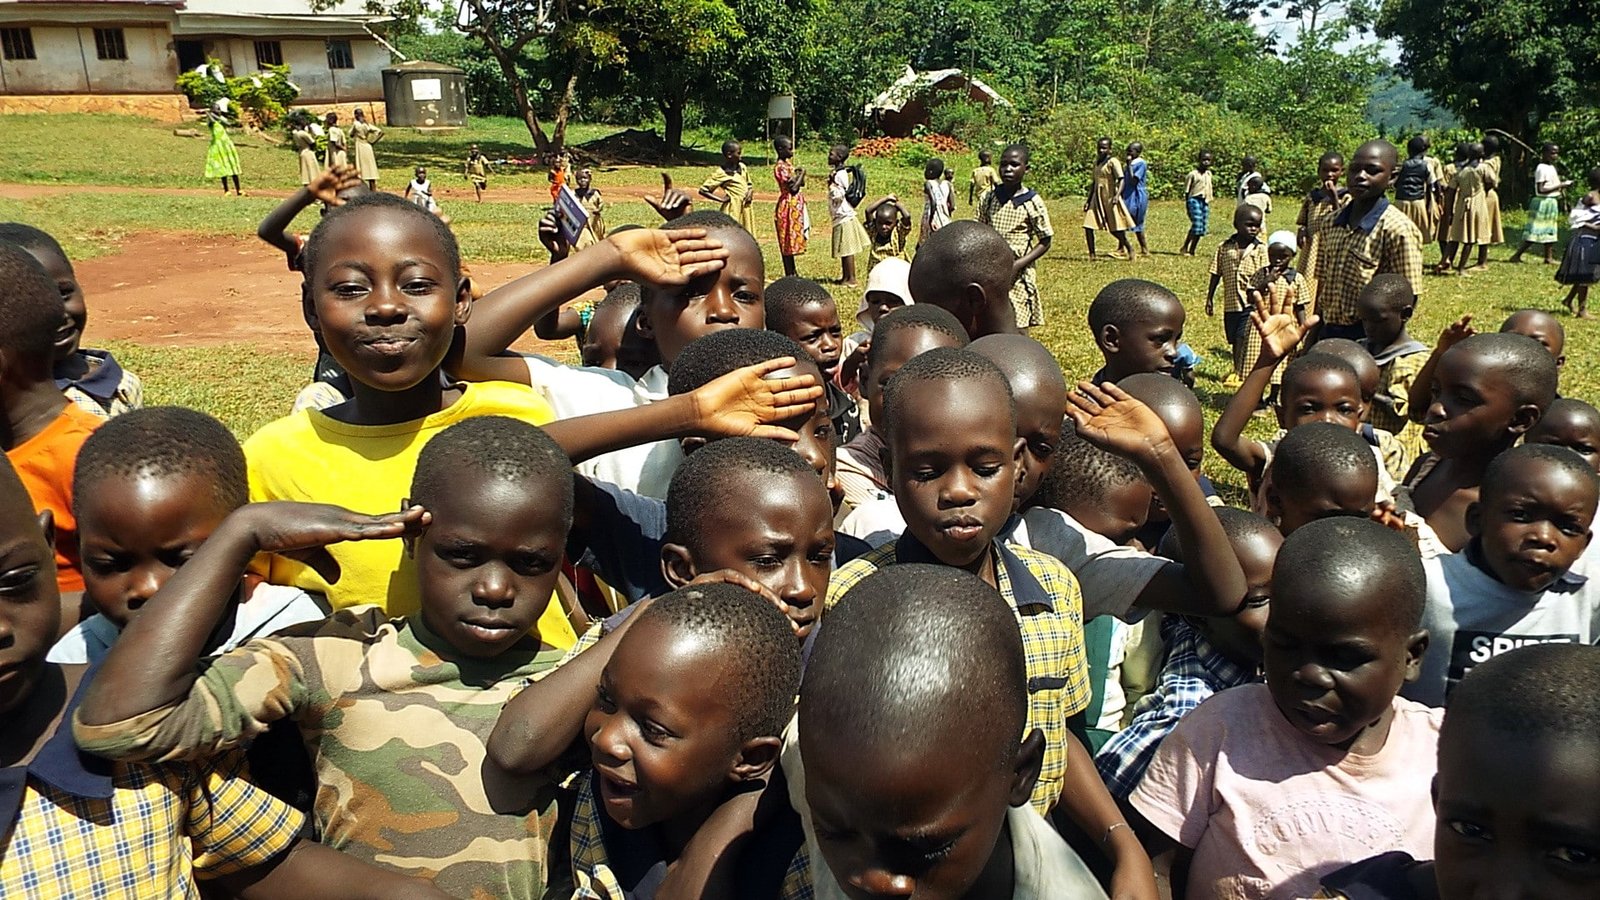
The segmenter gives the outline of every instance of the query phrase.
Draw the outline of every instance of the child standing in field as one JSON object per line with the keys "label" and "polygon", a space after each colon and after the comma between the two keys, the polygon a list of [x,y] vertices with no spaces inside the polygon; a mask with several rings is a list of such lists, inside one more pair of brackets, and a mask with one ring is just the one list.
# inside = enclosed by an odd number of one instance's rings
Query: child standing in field
{"label": "child standing in field", "polygon": [[832,225],[832,254],[841,263],[841,283],[848,286],[856,285],[856,257],[870,246],[866,230],[857,219],[854,205],[850,201],[851,172],[845,165],[850,153],[850,147],[839,143],[830,148],[828,160],[831,171],[828,190],[830,214]]}
{"label": "child standing in field", "polygon": [[1213,155],[1210,150],[1201,150],[1198,156],[1196,167],[1188,174],[1185,187],[1186,209],[1190,222],[1190,228],[1180,252],[1187,256],[1195,256],[1200,238],[1208,234],[1209,207],[1214,195],[1214,180],[1212,171]]}
{"label": "child standing in field", "polygon": [[[1003,151],[1000,166],[1001,184],[987,195],[978,212],[978,221],[991,226],[1004,237],[1016,258],[1013,267],[1015,274],[1009,295],[1016,317],[1016,327],[1026,333],[1027,328],[1044,324],[1044,310],[1037,283],[1034,265],[1050,248],[1053,232],[1047,207],[1040,195],[1022,184],[1029,165],[1029,150],[1021,144],[1013,144]],[[1093,248],[1092,232],[1088,232],[1091,252]],[[1112,198],[1121,208],[1113,189]],[[1126,237],[1121,237],[1123,247],[1127,246]]]}
{"label": "child standing in field", "polygon": [[720,203],[722,212],[738,221],[740,225],[753,234],[754,226],[752,211],[754,188],[745,165],[742,161],[742,146],[739,142],[730,140],[722,145],[723,162],[707,179],[699,189],[700,196]]}
{"label": "child standing in field", "polygon": [[1132,259],[1132,249],[1126,235],[1133,223],[1120,194],[1125,174],[1123,167],[1112,151],[1112,140],[1108,137],[1100,137],[1096,143],[1097,160],[1094,167],[1093,178],[1086,201],[1083,225],[1088,254],[1091,261],[1096,260],[1095,231],[1108,230],[1118,242],[1118,249],[1111,256],[1116,259]]}
{"label": "child standing in field", "polygon": [[345,133],[338,125],[338,115],[334,112],[328,112],[325,118],[327,144],[325,164],[329,168],[348,165],[348,153]]}
{"label": "child standing in field", "polygon": [[1129,230],[1135,234],[1139,243],[1141,256],[1149,256],[1145,233],[1145,223],[1149,202],[1148,177],[1148,165],[1143,156],[1143,144],[1133,141],[1126,149],[1127,167],[1121,187],[1121,195],[1133,223]]}
{"label": "child standing in field", "polygon": [[1439,179],[1437,162],[1426,155],[1429,145],[1426,137],[1419,134],[1409,140],[1407,146],[1408,158],[1402,163],[1395,181],[1395,206],[1418,227],[1424,244],[1432,244],[1438,231],[1437,206],[1435,202]]}
{"label": "child standing in field", "polygon": [[[438,214],[440,208],[434,198],[432,185],[425,167],[419,166],[415,170],[413,179],[407,186],[403,196],[418,206],[434,214]],[[481,203],[481,189],[478,197]]]}
{"label": "child standing in field", "polygon": [[220,180],[224,194],[228,193],[228,181],[231,177],[236,196],[242,196],[240,185],[241,166],[236,147],[226,129],[229,119],[230,100],[221,97],[205,115],[210,136],[204,174],[207,180]]}
{"label": "child standing in field", "polygon": [[1534,181],[1535,194],[1530,202],[1529,222],[1521,245],[1511,258],[1511,262],[1520,262],[1523,255],[1534,243],[1542,245],[1545,264],[1553,263],[1553,252],[1558,232],[1560,194],[1574,182],[1561,179],[1555,165],[1559,158],[1559,146],[1552,142],[1546,142],[1541,149],[1541,162],[1536,166]]}
{"label": "child standing in field", "polygon": [[[1492,241],[1492,222],[1487,195],[1492,176],[1482,160],[1484,150],[1482,144],[1469,145],[1466,164],[1459,169],[1454,180],[1455,202],[1451,235],[1452,243],[1458,245],[1456,273],[1465,272],[1474,244],[1484,248]],[[1474,270],[1482,266],[1481,260]]]}
{"label": "child standing in field", "polygon": [[1482,269],[1486,267],[1489,244],[1498,245],[1505,242],[1500,199],[1497,188],[1502,179],[1502,171],[1503,159],[1500,153],[1500,140],[1491,134],[1486,134],[1482,141],[1481,167],[1488,176],[1485,180],[1485,200],[1488,211],[1490,225],[1488,242],[1480,246],[1478,258],[1475,268]]}
{"label": "child standing in field", "polygon": [[1589,171],[1588,180],[1590,190],[1580,202],[1575,204],[1569,216],[1571,235],[1562,263],[1556,274],[1557,282],[1571,286],[1563,302],[1569,311],[1573,311],[1575,300],[1577,305],[1575,315],[1579,318],[1589,318],[1587,302],[1590,286],[1600,279],[1600,166]]}
{"label": "child standing in field", "polygon": [[376,183],[380,174],[373,147],[384,135],[383,129],[374,124],[367,122],[364,111],[358,107],[354,112],[354,121],[350,134],[355,146],[355,164],[362,179],[367,182],[369,190],[376,190]]}
{"label": "child standing in field", "polygon": [[1270,213],[1272,209],[1271,196],[1266,190],[1264,180],[1258,175],[1252,177],[1246,188],[1246,195],[1243,202],[1261,209],[1264,216]]}
{"label": "child standing in field", "polygon": [[1242,203],[1236,207],[1233,220],[1235,233],[1219,245],[1211,266],[1206,305],[1207,316],[1215,316],[1215,298],[1219,286],[1223,291],[1224,333],[1232,349],[1233,371],[1224,383],[1224,387],[1237,387],[1244,377],[1245,367],[1253,361],[1244,358],[1246,333],[1250,326],[1250,312],[1244,303],[1243,287],[1267,261],[1266,248],[1259,239],[1262,226],[1262,211],[1255,206]]}
{"label": "child standing in field", "polygon": [[779,198],[775,211],[775,228],[785,276],[796,276],[796,256],[804,254],[809,233],[809,217],[802,191],[805,181],[805,170],[795,165],[793,140],[786,136],[778,136],[772,144],[778,161],[774,168],[774,176],[779,192]]}
{"label": "child standing in field", "polygon": [[586,167],[579,170],[576,176],[576,188],[574,193],[582,206],[587,217],[584,227],[573,250],[581,250],[603,239],[606,233],[603,218],[604,205],[601,192],[593,186],[593,174],[591,169]]}
{"label": "child standing in field", "polygon": [[969,207],[976,209],[984,197],[999,184],[999,176],[992,164],[992,152],[986,149],[979,151],[978,156],[980,165],[972,171],[969,187]]}
{"label": "child standing in field", "polygon": [[947,171],[943,159],[931,158],[924,168],[924,207],[919,234],[918,247],[925,240],[927,235],[950,223],[953,213],[953,191],[951,182],[946,178]]}
{"label": "child standing in field", "polygon": [[290,118],[291,139],[297,155],[299,171],[299,180],[302,185],[307,185],[314,181],[321,170],[316,153],[316,137],[313,131],[313,123],[309,114],[302,110],[297,110]]}
{"label": "child standing in field", "polygon": [[481,152],[477,144],[472,144],[464,164],[464,175],[473,186],[477,202],[481,203],[491,169],[488,159]]}

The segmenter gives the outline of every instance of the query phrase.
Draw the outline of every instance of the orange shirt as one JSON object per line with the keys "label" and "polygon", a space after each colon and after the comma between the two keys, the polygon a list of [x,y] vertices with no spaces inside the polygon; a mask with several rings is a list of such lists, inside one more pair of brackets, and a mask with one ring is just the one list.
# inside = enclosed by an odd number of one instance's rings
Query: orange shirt
{"label": "orange shirt", "polygon": [[72,510],[72,488],[76,458],[84,441],[103,421],[69,402],[57,418],[39,433],[5,453],[33,502],[36,511],[51,510],[54,520],[54,539],[58,587],[63,592],[80,591],[84,588],[79,559],[77,529]]}

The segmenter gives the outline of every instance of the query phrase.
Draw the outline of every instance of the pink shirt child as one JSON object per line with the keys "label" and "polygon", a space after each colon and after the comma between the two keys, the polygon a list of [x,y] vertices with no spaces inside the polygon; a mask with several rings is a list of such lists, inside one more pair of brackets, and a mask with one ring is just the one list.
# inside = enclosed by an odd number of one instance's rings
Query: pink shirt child
{"label": "pink shirt child", "polygon": [[1226,900],[1285,900],[1315,896],[1321,876],[1350,863],[1393,850],[1403,850],[1420,859],[1432,858],[1435,819],[1429,790],[1436,770],[1437,735],[1443,712],[1395,697],[1393,723],[1382,750],[1363,757],[1309,740],[1282,716],[1265,684],[1252,684],[1218,693],[1181,721],[1162,746],[1129,801],[1151,824],[1193,852],[1187,897]]}

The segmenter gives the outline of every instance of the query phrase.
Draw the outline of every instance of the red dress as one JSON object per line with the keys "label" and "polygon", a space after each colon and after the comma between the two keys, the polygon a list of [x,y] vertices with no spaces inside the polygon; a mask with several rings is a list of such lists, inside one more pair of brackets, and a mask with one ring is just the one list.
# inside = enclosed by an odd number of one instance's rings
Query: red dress
{"label": "red dress", "polygon": [[789,191],[789,182],[794,177],[796,168],[792,159],[779,160],[773,170],[780,195],[775,212],[775,220],[777,239],[781,255],[796,256],[804,254],[806,246],[805,223],[805,202],[803,196]]}

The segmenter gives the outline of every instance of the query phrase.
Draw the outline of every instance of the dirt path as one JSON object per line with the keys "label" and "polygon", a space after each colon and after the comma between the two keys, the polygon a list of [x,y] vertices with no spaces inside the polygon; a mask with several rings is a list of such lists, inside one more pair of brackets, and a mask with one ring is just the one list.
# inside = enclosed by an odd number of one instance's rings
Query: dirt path
{"label": "dirt path", "polygon": [[[84,261],[75,268],[88,300],[90,314],[85,343],[89,347],[105,341],[130,341],[152,346],[208,347],[240,342],[268,351],[314,354],[314,344],[299,311],[300,276],[287,270],[282,255],[253,239],[166,233],[133,235],[121,243],[118,252]],[[474,277],[490,289],[541,267],[532,264],[503,263],[474,265]],[[535,350],[544,344],[530,337],[517,346]]]}

